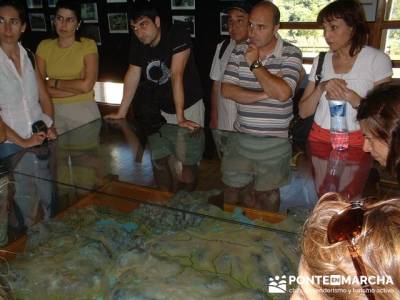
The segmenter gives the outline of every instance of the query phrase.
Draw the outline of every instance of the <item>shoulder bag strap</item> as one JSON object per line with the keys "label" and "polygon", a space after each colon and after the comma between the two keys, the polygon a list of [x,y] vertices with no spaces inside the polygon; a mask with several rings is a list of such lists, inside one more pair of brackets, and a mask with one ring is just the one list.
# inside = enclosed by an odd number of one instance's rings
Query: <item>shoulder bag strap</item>
{"label": "shoulder bag strap", "polygon": [[228,38],[224,40],[221,46],[219,53],[219,59],[221,59],[224,54],[226,49],[228,46],[230,42],[230,38]]}
{"label": "shoulder bag strap", "polygon": [[318,86],[322,78],[321,74],[324,60],[326,53],[327,52],[320,52],[318,60],[318,63],[316,71],[315,80],[315,86]]}

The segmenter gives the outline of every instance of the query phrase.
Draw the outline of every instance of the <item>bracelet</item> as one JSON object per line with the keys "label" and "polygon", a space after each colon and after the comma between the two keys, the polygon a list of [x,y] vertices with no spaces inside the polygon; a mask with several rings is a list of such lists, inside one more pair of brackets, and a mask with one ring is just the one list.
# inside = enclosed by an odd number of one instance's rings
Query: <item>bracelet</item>
{"label": "bracelet", "polygon": [[56,88],[57,90],[58,86],[58,81],[59,83],[58,79],[55,79],[54,88]]}

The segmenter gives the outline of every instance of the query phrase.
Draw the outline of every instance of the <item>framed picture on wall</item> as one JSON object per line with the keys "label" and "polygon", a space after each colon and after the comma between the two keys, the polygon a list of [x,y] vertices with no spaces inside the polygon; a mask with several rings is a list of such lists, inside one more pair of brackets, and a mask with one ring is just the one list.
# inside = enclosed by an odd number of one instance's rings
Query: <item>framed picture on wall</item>
{"label": "framed picture on wall", "polygon": [[195,0],[171,0],[171,9],[178,10],[182,10],[195,9]]}
{"label": "framed picture on wall", "polygon": [[46,24],[45,15],[42,13],[31,13],[29,14],[29,18],[30,26],[32,31],[42,32],[46,32],[47,31]]}
{"label": "framed picture on wall", "polygon": [[98,24],[84,24],[81,30],[81,36],[95,40],[97,45],[101,45],[101,38],[99,26]]}
{"label": "framed picture on wall", "polygon": [[50,22],[51,32],[55,33],[53,32],[55,32],[54,21],[55,15],[51,14],[52,15],[49,15]]}
{"label": "framed picture on wall", "polygon": [[109,32],[112,33],[128,33],[128,25],[127,14],[125,13],[108,13]]}
{"label": "framed picture on wall", "polygon": [[48,7],[50,8],[54,8],[55,7],[57,2],[59,1],[57,0],[48,0]]}
{"label": "framed picture on wall", "polygon": [[43,4],[42,0],[27,0],[27,7],[30,9],[39,8],[43,8]]}
{"label": "framed picture on wall", "polygon": [[85,23],[98,23],[98,19],[97,4],[95,3],[82,3],[81,6],[81,16]]}
{"label": "framed picture on wall", "polygon": [[177,21],[185,23],[186,27],[190,33],[190,35],[193,39],[195,36],[195,16],[191,15],[180,16],[174,15],[176,16],[172,16],[172,22],[174,23]]}
{"label": "framed picture on wall", "polygon": [[361,0],[359,1],[363,8],[365,13],[366,21],[375,21],[376,17],[377,5],[377,0]]}
{"label": "framed picture on wall", "polygon": [[228,28],[228,15],[225,13],[220,12],[220,34],[223,35],[229,35]]}

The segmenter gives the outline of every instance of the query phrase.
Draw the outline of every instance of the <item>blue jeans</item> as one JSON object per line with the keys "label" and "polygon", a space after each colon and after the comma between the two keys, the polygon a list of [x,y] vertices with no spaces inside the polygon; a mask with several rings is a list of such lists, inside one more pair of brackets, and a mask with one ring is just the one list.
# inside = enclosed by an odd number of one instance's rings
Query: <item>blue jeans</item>
{"label": "blue jeans", "polygon": [[9,143],[4,143],[0,144],[0,159],[3,159],[13,154],[18,152],[23,149],[23,148],[15,144]]}

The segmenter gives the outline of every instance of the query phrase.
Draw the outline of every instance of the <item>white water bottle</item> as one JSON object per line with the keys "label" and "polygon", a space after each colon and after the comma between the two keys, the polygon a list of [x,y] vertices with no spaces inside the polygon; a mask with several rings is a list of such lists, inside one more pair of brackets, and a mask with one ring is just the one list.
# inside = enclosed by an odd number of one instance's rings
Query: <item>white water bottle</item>
{"label": "white water bottle", "polygon": [[330,136],[333,149],[340,150],[344,150],[348,149],[349,145],[349,137],[346,119],[346,101],[338,100],[329,100],[330,117],[331,115],[330,122]]}

